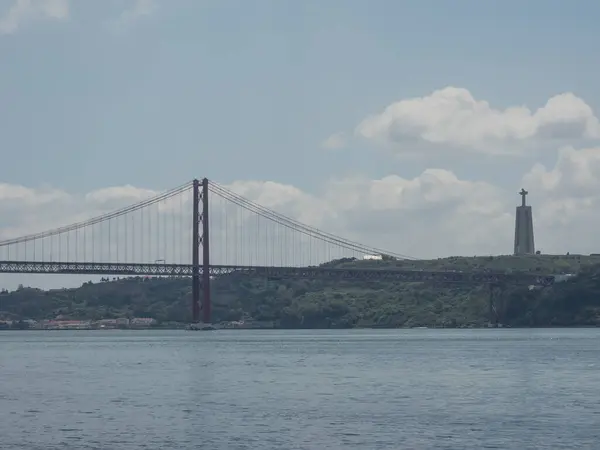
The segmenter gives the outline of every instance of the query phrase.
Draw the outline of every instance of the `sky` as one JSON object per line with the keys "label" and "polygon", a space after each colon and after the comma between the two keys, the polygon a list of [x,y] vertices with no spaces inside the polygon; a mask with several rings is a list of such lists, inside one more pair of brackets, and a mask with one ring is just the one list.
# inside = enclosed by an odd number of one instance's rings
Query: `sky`
{"label": "sky", "polygon": [[[460,255],[508,254],[512,252],[515,208],[522,187],[529,191],[528,202],[532,205],[537,248],[544,253],[600,253],[600,129],[597,113],[600,103],[598,44],[600,3],[590,0],[488,0],[456,0],[450,3],[431,0],[254,0],[0,0],[0,240],[93,216],[105,210],[107,195],[116,207],[196,178],[208,177],[274,209],[364,243],[420,258]],[[26,284],[66,284],[65,278],[27,277]],[[0,285],[11,286],[23,277],[0,275]]]}

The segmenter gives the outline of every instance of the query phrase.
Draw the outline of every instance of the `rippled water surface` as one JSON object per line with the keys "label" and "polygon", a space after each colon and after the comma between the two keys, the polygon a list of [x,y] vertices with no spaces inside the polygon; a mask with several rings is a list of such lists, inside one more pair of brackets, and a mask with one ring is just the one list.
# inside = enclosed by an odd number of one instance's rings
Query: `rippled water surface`
{"label": "rippled water surface", "polygon": [[210,332],[158,331],[0,332],[0,448],[5,449],[228,449],[512,449],[600,449],[600,329],[574,330],[478,330],[224,331]]}

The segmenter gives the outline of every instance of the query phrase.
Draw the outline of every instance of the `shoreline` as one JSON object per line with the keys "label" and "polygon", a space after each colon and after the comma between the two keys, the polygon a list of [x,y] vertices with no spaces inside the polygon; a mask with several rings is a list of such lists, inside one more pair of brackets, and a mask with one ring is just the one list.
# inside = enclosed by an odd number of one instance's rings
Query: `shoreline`
{"label": "shoreline", "polygon": [[[521,330],[526,329],[591,329],[600,328],[598,325],[573,325],[569,326],[534,326],[530,327],[518,326],[488,327],[490,326],[456,327],[362,327],[340,328],[257,328],[231,328],[223,327],[213,331],[264,331],[268,330],[273,331],[296,331],[300,330],[309,331],[342,330],[441,330],[482,330],[517,329]],[[97,331],[101,332],[120,331],[189,331],[197,331],[195,330],[189,330],[185,327],[150,327],[146,328],[88,328],[56,329],[50,328],[46,329],[38,328],[26,328],[22,329],[16,328],[12,328],[0,329],[0,332],[27,331],[30,332],[49,332],[72,331]]]}

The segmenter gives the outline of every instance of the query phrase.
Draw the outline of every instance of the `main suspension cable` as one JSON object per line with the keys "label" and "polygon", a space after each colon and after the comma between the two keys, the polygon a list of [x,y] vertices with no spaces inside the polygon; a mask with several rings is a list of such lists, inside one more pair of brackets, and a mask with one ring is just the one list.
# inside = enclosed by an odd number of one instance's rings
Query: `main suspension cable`
{"label": "main suspension cable", "polygon": [[211,190],[217,195],[228,200],[237,205],[274,222],[301,233],[326,242],[338,245],[347,249],[368,253],[373,253],[395,257],[401,259],[418,259],[413,257],[383,250],[373,247],[366,246],[362,244],[343,238],[334,235],[304,224],[296,220],[267,208],[244,197],[232,191],[213,181],[210,181]]}
{"label": "main suspension cable", "polygon": [[188,182],[178,187],[165,192],[136,204],[125,207],[113,212],[104,214],[84,221],[42,232],[36,233],[7,240],[0,241],[0,247],[40,239],[65,233],[83,228],[118,217],[125,215],[131,212],[139,210],[148,206],[156,204],[162,201],[173,197],[182,193],[191,188],[193,182]]}

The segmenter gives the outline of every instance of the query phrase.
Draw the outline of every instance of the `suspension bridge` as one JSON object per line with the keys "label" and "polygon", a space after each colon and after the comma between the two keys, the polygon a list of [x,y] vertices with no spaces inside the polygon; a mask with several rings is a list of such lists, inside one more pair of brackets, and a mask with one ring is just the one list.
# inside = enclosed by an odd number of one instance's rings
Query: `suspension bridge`
{"label": "suspension bridge", "polygon": [[[493,288],[504,284],[545,285],[553,283],[553,277],[522,273],[511,273],[410,270],[404,266],[358,267],[331,263],[349,258],[362,260],[365,255],[379,255],[388,260],[406,261],[416,258],[368,246],[323,231],[256,203],[217,183],[204,178],[192,181],[168,191],[143,200],[133,205],[65,226],[0,241],[0,273],[113,275],[118,276],[167,276],[192,277],[192,322],[200,322],[200,311],[204,323],[211,324],[211,279],[233,273],[272,278],[330,278],[342,280],[381,280],[405,282],[488,284]],[[490,314],[495,310],[493,289],[490,289]]]}

